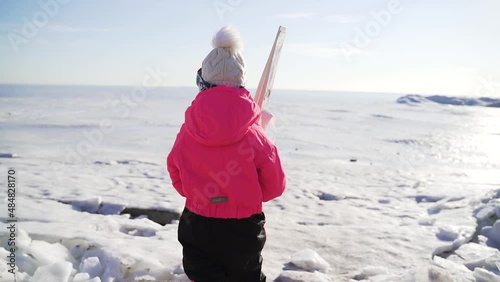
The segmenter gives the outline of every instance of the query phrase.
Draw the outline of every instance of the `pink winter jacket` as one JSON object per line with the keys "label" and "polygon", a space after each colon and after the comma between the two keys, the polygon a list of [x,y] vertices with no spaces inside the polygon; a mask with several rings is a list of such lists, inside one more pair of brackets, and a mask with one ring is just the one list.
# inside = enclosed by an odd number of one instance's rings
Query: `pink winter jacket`
{"label": "pink winter jacket", "polygon": [[171,151],[167,158],[167,168],[174,187],[186,200],[185,206],[191,211],[202,216],[218,218],[247,218],[254,214],[262,212],[262,203],[280,196],[285,188],[285,175],[276,146],[268,138],[262,127],[257,123],[260,116],[260,110],[246,89],[223,86],[217,86],[199,93],[185,113],[185,122],[182,126]]}

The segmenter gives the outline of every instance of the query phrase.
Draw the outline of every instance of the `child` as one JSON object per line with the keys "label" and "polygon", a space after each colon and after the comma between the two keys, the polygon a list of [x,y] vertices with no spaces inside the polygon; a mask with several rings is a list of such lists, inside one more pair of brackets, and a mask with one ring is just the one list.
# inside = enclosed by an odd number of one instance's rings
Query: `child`
{"label": "child", "polygon": [[236,30],[230,27],[224,27],[213,36],[213,49],[204,60],[198,74],[197,81],[200,91],[185,113],[185,121],[182,126],[167,160],[167,166],[173,185],[180,195],[186,198],[185,207],[179,222],[178,239],[183,247],[183,264],[185,272],[190,279],[197,282],[250,282],[265,281],[267,277],[261,272],[262,262],[261,252],[267,239],[264,227],[265,217],[262,211],[262,203],[273,199],[281,195],[285,188],[285,175],[276,146],[268,138],[263,128],[259,124],[260,110],[245,87],[245,63],[239,51],[241,41]]}

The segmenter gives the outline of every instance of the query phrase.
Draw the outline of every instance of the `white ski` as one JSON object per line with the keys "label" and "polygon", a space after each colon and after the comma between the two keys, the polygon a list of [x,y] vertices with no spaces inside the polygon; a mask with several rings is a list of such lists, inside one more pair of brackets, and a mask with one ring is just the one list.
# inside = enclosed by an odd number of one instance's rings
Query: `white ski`
{"label": "white ski", "polygon": [[[267,102],[270,96],[277,68],[279,58],[283,45],[285,39],[286,31],[285,27],[280,26],[277,33],[276,37],[269,56],[256,91],[254,98],[255,102],[263,109]],[[261,125],[265,128],[273,116],[270,112],[263,110],[262,112]]]}

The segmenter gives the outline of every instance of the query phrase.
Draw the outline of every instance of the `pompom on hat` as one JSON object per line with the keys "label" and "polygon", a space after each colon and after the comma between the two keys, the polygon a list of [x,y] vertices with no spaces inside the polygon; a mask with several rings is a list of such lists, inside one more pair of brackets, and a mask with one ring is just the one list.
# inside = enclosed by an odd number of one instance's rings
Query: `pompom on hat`
{"label": "pompom on hat", "polygon": [[214,48],[205,58],[202,63],[201,76],[207,82],[213,85],[224,85],[234,87],[244,87],[246,82],[246,71],[245,62],[240,52],[242,45],[241,37],[238,31],[232,26],[224,26],[213,36],[212,43]]}

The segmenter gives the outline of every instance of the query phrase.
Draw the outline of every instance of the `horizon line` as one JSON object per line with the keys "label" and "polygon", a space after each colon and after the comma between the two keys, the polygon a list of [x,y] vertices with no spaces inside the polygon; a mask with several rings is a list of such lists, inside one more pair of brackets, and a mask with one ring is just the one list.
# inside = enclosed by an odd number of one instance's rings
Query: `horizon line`
{"label": "horizon line", "polygon": [[[383,91],[370,91],[348,90],[342,89],[344,90],[333,89],[329,90],[321,89],[312,89],[294,88],[296,89],[288,88],[276,88],[272,90],[283,91],[299,91],[322,92],[336,92],[359,93],[382,94],[388,94],[411,95],[448,95],[463,96],[458,94],[444,94],[440,93],[428,94],[413,92],[405,92]],[[132,87],[136,87],[139,85],[119,85],[87,84],[52,84],[30,83],[6,83],[0,82],[0,86],[37,86],[68,87],[126,87],[124,88]],[[159,86],[153,86],[148,88],[153,88],[157,89],[162,88],[191,88],[196,89],[196,86],[172,86],[163,85]],[[250,90],[256,90],[257,88],[248,88],[246,89]]]}

